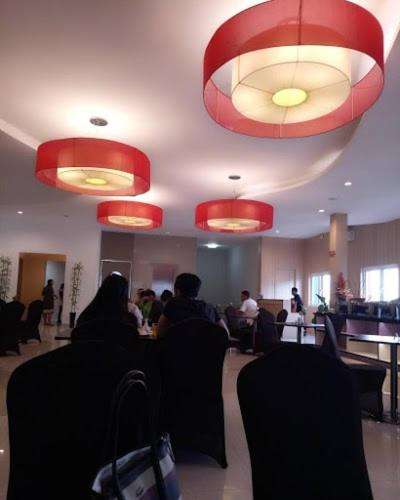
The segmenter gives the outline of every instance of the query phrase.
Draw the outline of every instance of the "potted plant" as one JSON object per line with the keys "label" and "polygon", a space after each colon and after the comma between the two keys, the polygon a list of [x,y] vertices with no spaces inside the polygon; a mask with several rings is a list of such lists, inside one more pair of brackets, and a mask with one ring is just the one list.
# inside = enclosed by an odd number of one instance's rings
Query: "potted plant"
{"label": "potted plant", "polygon": [[80,293],[81,282],[81,278],[83,267],[82,262],[77,262],[72,266],[71,285],[70,299],[71,301],[71,308],[69,320],[69,327],[73,329],[75,325],[77,304]]}
{"label": "potted plant", "polygon": [[327,303],[326,302],[326,298],[318,294],[316,294],[316,295],[318,299],[321,303],[318,307],[317,312],[320,314],[325,314],[329,312],[329,308]]}
{"label": "potted plant", "polygon": [[0,300],[6,301],[7,300],[10,287],[11,267],[11,258],[4,256],[0,256]]}

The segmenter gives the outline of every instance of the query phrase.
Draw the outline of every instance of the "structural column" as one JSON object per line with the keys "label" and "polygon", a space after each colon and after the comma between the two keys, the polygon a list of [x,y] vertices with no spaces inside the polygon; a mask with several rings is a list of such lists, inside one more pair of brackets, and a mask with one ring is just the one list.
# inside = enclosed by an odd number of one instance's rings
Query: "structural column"
{"label": "structural column", "polygon": [[348,279],[348,235],[347,214],[336,213],[331,215],[330,220],[329,249],[329,269],[331,277],[331,306],[336,303],[336,285],[339,273],[342,272],[346,280]]}

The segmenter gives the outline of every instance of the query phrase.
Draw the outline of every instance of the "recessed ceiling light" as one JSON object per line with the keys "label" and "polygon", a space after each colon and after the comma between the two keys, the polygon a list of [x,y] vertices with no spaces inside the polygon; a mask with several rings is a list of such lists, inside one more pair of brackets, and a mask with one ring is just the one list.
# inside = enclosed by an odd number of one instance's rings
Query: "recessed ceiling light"
{"label": "recessed ceiling light", "polygon": [[352,182],[350,181],[346,181],[344,184],[344,186],[348,187],[352,186]]}
{"label": "recessed ceiling light", "polygon": [[25,212],[21,211],[17,211],[18,216],[19,215],[21,215]]}
{"label": "recessed ceiling light", "polygon": [[219,247],[219,246],[221,246],[216,243],[207,243],[205,246],[210,249],[215,249]]}
{"label": "recessed ceiling light", "polygon": [[275,232],[278,234],[280,233],[280,230],[277,229]]}
{"label": "recessed ceiling light", "polygon": [[325,209],[319,209],[318,212],[320,213],[324,213],[325,211]]}
{"label": "recessed ceiling light", "polygon": [[0,453],[2,454],[6,451],[4,449],[0,449]]}
{"label": "recessed ceiling light", "polygon": [[328,200],[331,201],[335,201],[338,199],[335,197],[329,197]]}
{"label": "recessed ceiling light", "polygon": [[241,176],[239,175],[230,175],[228,178],[231,180],[240,180],[241,178]]}
{"label": "recessed ceiling light", "polygon": [[99,117],[94,117],[90,119],[90,123],[93,125],[101,127],[107,126],[108,125],[108,121],[103,118]]}

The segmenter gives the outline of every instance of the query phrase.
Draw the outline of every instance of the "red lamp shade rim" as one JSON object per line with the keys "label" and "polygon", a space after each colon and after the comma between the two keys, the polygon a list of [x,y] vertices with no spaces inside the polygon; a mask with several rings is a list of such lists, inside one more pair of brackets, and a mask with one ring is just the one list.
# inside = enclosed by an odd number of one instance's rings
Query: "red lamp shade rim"
{"label": "red lamp shade rim", "polygon": [[205,202],[198,205],[195,212],[195,226],[202,230],[210,232],[218,232],[235,234],[254,233],[268,230],[273,227],[273,218],[274,210],[272,206],[266,203],[253,200],[239,199],[220,199]]}
{"label": "red lamp shade rim", "polygon": [[[162,225],[163,215],[163,211],[160,207],[150,204],[131,201],[119,201],[108,201],[98,204],[97,209],[97,221],[102,224],[133,230],[144,230],[157,228]],[[123,223],[129,219],[130,223]],[[135,226],[135,220],[139,222]]]}
{"label": "red lamp shade rim", "polygon": [[[372,106],[382,92],[384,80],[384,43],[382,27],[379,22],[369,11],[358,5],[345,0],[332,0],[325,2],[318,0],[275,0],[253,6],[234,16],[220,26],[211,39],[205,52],[204,67],[203,95],[206,108],[210,116],[220,125],[235,132],[256,137],[287,138],[303,137],[323,133],[340,127],[359,117]],[[212,80],[214,73],[226,63],[237,57],[250,52],[262,49],[298,45],[317,45],[338,47],[355,50],[372,58],[376,62],[371,70],[351,88],[350,94],[343,104],[335,110],[318,118],[301,122],[282,124],[265,123],[248,118],[241,114],[233,105],[231,97],[223,93]]]}
{"label": "red lamp shade rim", "polygon": [[[48,141],[40,145],[37,151],[36,176],[40,181],[50,186],[77,193],[105,196],[116,195],[122,196],[142,194],[150,189],[150,162],[147,156],[137,148],[111,140],[88,138],[68,138],[58,140]],[[96,171],[96,169],[104,175],[112,176],[117,182],[102,189],[96,187],[95,182],[86,188],[84,186],[65,181],[60,172],[79,176],[79,172]],[[101,184],[101,180],[95,179],[96,183]]]}

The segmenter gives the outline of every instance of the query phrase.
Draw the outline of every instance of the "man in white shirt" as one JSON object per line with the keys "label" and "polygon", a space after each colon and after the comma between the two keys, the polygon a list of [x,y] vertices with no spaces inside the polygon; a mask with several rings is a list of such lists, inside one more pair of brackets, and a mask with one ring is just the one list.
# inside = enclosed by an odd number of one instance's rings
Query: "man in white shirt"
{"label": "man in white shirt", "polygon": [[242,304],[239,310],[239,314],[245,316],[247,324],[251,326],[254,322],[254,320],[258,315],[258,306],[256,301],[250,297],[249,291],[245,290],[241,292],[241,296]]}

